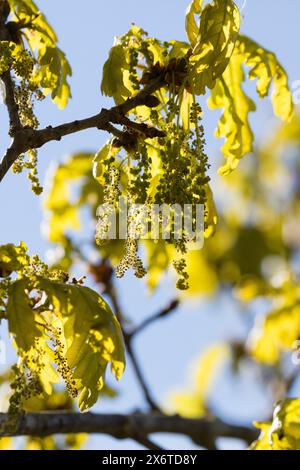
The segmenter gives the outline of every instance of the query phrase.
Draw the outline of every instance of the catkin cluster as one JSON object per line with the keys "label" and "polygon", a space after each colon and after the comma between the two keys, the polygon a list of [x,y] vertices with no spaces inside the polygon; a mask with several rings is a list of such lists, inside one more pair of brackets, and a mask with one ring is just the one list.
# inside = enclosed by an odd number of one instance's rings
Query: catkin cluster
{"label": "catkin cluster", "polygon": [[62,328],[55,328],[53,331],[52,342],[54,349],[54,355],[55,363],[57,366],[57,371],[63,379],[66,385],[67,390],[69,394],[72,398],[76,398],[78,395],[78,390],[76,386],[76,382],[74,378],[73,373],[71,369],[68,364],[68,362],[65,356],[65,349],[62,334],[63,336]]}

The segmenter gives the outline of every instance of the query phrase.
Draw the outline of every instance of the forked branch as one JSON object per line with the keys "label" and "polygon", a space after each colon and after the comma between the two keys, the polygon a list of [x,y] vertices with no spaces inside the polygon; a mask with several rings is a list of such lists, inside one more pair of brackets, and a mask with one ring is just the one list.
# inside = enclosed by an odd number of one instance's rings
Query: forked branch
{"label": "forked branch", "polygon": [[119,124],[136,133],[143,134],[145,138],[163,137],[163,133],[157,129],[150,127],[146,125],[133,122],[125,115],[138,106],[146,105],[148,97],[164,86],[164,81],[162,77],[158,77],[136,95],[118,106],[115,106],[108,110],[104,108],[97,114],[88,118],[65,123],[55,127],[49,126],[43,129],[36,130],[29,128],[25,128],[21,126],[16,105],[13,94],[13,86],[10,74],[5,73],[1,78],[4,83],[6,91],[6,104],[10,119],[10,134],[13,139],[12,145],[6,152],[0,164],[0,183],[18,157],[31,149],[36,149],[41,147],[51,141],[59,141],[65,136],[89,129],[93,128],[110,132],[115,135],[122,141],[122,134],[111,124]]}

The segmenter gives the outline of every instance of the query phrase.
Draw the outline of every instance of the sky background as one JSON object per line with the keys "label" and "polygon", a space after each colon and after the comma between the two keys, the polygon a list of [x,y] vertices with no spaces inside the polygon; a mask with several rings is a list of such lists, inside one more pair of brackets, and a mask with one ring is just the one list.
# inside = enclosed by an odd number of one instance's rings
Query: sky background
{"label": "sky background", "polygon": [[[176,39],[185,41],[184,16],[189,0],[109,0],[87,0],[83,2],[70,0],[37,0],[37,4],[45,14],[57,33],[61,48],[65,51],[73,69],[71,84],[73,98],[65,111],[60,111],[47,99],[35,108],[42,127],[89,116],[112,104],[111,100],[102,97],[100,91],[101,70],[115,36],[125,33],[134,21],[152,36],[164,40]],[[224,294],[219,298],[184,303],[173,316],[150,328],[138,338],[135,345],[149,383],[156,399],[161,403],[165,403],[169,392],[188,384],[190,363],[211,343],[223,339],[242,338],[248,327],[244,322],[242,313],[228,295]],[[300,34],[299,28],[300,0],[237,0],[238,5],[244,4],[242,31],[275,52],[287,70],[291,81],[300,80],[299,54]],[[25,174],[18,176],[9,173],[0,187],[0,243],[25,241],[31,253],[38,253],[43,259],[50,247],[42,233],[42,198],[38,198],[31,192]],[[249,424],[255,419],[265,418],[267,398],[257,385],[250,371],[246,371],[240,380],[222,380],[222,393],[212,397],[212,405],[218,414],[227,420]],[[130,275],[117,283],[125,312],[134,320],[138,322],[148,315],[157,311],[175,297],[171,281],[167,279],[153,297],[149,296],[143,283]],[[39,151],[39,170],[42,182],[50,165],[64,160],[66,156],[79,151],[94,152],[104,144],[108,135],[95,129],[64,138],[60,143],[51,143]],[[100,412],[116,412],[137,409],[143,405],[143,399],[129,366],[120,385],[120,398],[110,402],[103,400],[95,409]],[[276,122],[273,117],[270,103],[266,100],[250,120],[259,139],[266,135]],[[204,116],[207,144],[207,152],[212,160],[217,159],[221,145],[213,136],[218,114],[209,112]],[[127,449],[140,448],[132,441],[118,441],[102,436],[92,437],[89,445],[98,449]],[[170,449],[192,449],[191,442],[182,437],[164,436],[155,436],[155,440]],[[2,152],[8,144],[7,131],[7,116],[5,108],[0,105],[0,148]],[[223,446],[237,448],[237,443],[227,442]]]}

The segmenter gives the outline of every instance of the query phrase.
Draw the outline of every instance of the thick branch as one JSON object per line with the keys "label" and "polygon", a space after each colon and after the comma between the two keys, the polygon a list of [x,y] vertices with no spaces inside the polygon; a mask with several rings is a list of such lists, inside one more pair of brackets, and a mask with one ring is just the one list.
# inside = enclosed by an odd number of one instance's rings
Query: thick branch
{"label": "thick branch", "polygon": [[[102,130],[107,130],[107,124],[111,123],[118,124],[123,124],[124,116],[133,109],[144,104],[147,97],[162,87],[164,83],[161,78],[155,80],[141,91],[134,97],[126,101],[120,105],[112,108],[110,110],[102,109],[100,113],[87,119],[78,120],[55,127],[50,126],[44,129],[35,131],[34,134],[34,138],[32,143],[40,147],[48,142],[55,140],[59,140],[63,137],[74,133],[92,128],[96,128]],[[130,126],[130,122],[128,119],[126,122],[128,126]]]}
{"label": "thick branch", "polygon": [[188,419],[176,416],[138,414],[128,415],[115,414],[111,415],[105,414],[96,414],[88,413],[84,414],[70,413],[39,413],[35,414],[27,414],[20,416],[14,427],[14,431],[8,431],[11,418],[5,414],[0,414],[0,437],[9,436],[22,436],[26,435],[35,436],[46,436],[56,434],[78,433],[99,434],[105,434],[119,439],[134,438],[140,436],[147,436],[154,433],[170,433],[186,435],[198,444],[206,447],[208,442],[214,443],[217,437],[240,438],[249,444],[257,438],[257,432],[253,429],[241,426],[236,426],[225,423],[219,420],[195,419]]}
{"label": "thick branch", "polygon": [[30,149],[39,148],[51,141],[59,141],[65,136],[92,128],[106,131],[110,129],[109,124],[111,123],[124,125],[126,123],[127,127],[144,134],[147,137],[159,136],[159,131],[148,126],[137,125],[124,116],[133,109],[146,103],[146,98],[159,89],[164,85],[162,78],[158,78],[151,83],[142,90],[134,97],[119,105],[114,107],[109,110],[103,109],[97,114],[88,118],[67,123],[55,127],[49,126],[43,129],[37,130],[22,128],[14,125],[12,135],[14,139],[15,147],[19,150],[4,156],[0,165],[0,183],[18,156]]}
{"label": "thick branch", "polygon": [[[17,159],[23,152],[24,154],[24,150],[23,146],[21,137],[19,139],[13,138],[12,141],[11,146],[7,149],[5,154],[0,165],[0,183],[4,177],[9,170]],[[20,131],[20,136],[22,132],[27,132],[25,131]]]}
{"label": "thick branch", "polygon": [[[16,131],[22,127],[19,115],[19,108],[16,102],[14,92],[14,83],[10,71],[8,70],[1,75],[1,79],[3,83],[5,91],[5,103],[8,111],[10,124],[10,135],[13,136]],[[1,6],[0,17],[0,41],[8,41],[11,39],[8,31],[5,25],[7,19],[9,6],[2,2]]]}
{"label": "thick branch", "polygon": [[14,85],[13,80],[9,71],[6,71],[1,77],[2,81],[4,85],[5,93],[5,104],[7,108],[9,117],[10,125],[9,123],[10,131],[10,135],[13,136],[16,131],[21,129],[22,127],[19,115],[19,109],[18,105],[15,100],[14,91]]}

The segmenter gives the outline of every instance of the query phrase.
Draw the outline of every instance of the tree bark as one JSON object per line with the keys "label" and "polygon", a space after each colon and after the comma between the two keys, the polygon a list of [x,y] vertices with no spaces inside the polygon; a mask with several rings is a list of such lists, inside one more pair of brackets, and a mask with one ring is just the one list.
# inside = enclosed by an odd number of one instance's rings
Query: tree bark
{"label": "tree bark", "polygon": [[140,437],[150,435],[154,433],[170,433],[188,436],[198,445],[209,448],[213,447],[216,439],[220,437],[236,438],[244,440],[248,444],[255,440],[258,434],[256,430],[247,427],[228,424],[218,419],[186,419],[177,415],[171,416],[160,414],[136,414],[126,415],[120,414],[66,413],[48,412],[46,413],[31,413],[22,415],[14,421],[12,427],[12,418],[5,414],[0,414],[0,437],[15,436],[45,436],[57,434],[79,433],[98,434],[105,434],[120,439],[131,438],[138,441]]}

